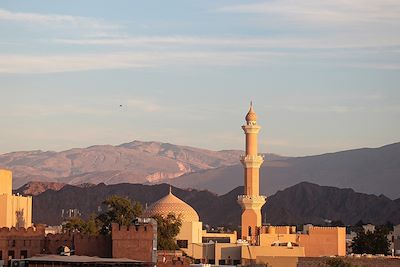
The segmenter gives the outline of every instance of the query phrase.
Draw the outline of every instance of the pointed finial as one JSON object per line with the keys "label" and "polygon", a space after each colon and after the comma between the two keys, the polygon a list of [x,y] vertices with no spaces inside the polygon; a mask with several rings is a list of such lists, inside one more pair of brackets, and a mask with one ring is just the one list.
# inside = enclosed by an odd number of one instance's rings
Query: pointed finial
{"label": "pointed finial", "polygon": [[250,121],[252,124],[256,124],[255,123],[257,119],[256,113],[255,112],[253,108],[253,101],[250,101],[250,108],[246,116],[246,120],[249,124]]}
{"label": "pointed finial", "polygon": [[172,186],[170,184],[169,189],[169,194],[172,194]]}

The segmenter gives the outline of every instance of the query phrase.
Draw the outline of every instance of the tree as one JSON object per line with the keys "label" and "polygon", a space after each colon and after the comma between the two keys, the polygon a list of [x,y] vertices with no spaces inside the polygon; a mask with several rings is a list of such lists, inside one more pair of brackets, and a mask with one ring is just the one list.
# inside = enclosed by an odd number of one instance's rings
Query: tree
{"label": "tree", "polygon": [[84,234],[93,235],[97,235],[99,232],[98,225],[97,227],[96,219],[94,215],[91,215],[87,222],[82,219],[83,218],[77,217],[73,217],[67,220],[63,226],[63,231],[66,232],[78,232]]}
{"label": "tree", "polygon": [[352,249],[353,253],[362,254],[366,253],[367,254],[383,254],[387,255],[390,253],[389,250],[390,244],[388,238],[387,240],[388,231],[386,227],[377,227],[374,232],[369,231],[365,232],[366,231],[359,231],[356,236],[353,240]]}
{"label": "tree", "polygon": [[114,223],[121,225],[129,226],[136,217],[140,216],[143,209],[139,202],[135,202],[135,205],[132,205],[132,202],[127,198],[122,197],[114,195],[107,198],[107,199],[102,203],[107,206],[107,211],[100,214],[97,218],[97,222],[100,227],[100,232],[103,234],[109,234],[111,231],[111,224]]}
{"label": "tree", "polygon": [[64,232],[83,232],[83,230],[85,226],[85,222],[82,218],[78,217],[72,217],[68,219],[62,227]]}
{"label": "tree", "polygon": [[180,217],[176,217],[174,214],[170,213],[165,218],[160,215],[156,215],[152,217],[157,221],[157,250],[175,250],[179,248],[176,243],[175,237],[179,234],[181,225],[182,227],[182,222]]}
{"label": "tree", "polygon": [[84,229],[84,233],[90,235],[98,235],[100,230],[98,224],[96,220],[96,215],[94,214],[92,214],[89,218],[87,222],[85,224]]}

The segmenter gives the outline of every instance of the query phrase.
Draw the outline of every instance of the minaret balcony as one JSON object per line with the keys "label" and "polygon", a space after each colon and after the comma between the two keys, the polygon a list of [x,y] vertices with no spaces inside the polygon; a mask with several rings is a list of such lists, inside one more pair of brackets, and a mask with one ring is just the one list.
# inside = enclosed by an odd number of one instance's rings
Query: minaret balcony
{"label": "minaret balcony", "polygon": [[264,156],[263,154],[259,154],[257,155],[242,155],[240,156],[240,160],[245,168],[260,168],[264,160]]}
{"label": "minaret balcony", "polygon": [[267,197],[266,196],[256,195],[258,196],[246,195],[239,195],[237,200],[243,209],[260,209],[266,202]]}

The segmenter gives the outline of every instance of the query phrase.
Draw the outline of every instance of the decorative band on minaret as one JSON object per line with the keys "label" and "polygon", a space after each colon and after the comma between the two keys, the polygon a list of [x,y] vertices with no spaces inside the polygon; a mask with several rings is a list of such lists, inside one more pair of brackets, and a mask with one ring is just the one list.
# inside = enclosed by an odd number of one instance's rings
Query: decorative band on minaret
{"label": "decorative band on minaret", "polygon": [[259,132],[261,127],[257,123],[257,116],[254,111],[252,103],[250,105],[250,109],[246,116],[246,125],[243,125],[242,128],[246,136],[246,154],[241,157],[241,161],[244,167],[244,195],[238,196],[238,202],[242,208],[242,239],[246,240],[253,244],[257,241],[257,237],[262,224],[261,207],[266,203],[266,196],[259,196],[259,170],[264,160],[262,155],[258,153],[258,143],[257,141]]}

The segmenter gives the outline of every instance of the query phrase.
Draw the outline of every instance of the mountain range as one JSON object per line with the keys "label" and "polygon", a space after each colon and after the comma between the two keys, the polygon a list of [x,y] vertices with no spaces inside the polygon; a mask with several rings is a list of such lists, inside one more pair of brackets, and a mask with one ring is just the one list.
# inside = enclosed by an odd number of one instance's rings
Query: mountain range
{"label": "mountain range", "polygon": [[[106,145],[99,145],[86,148],[76,148],[60,152],[42,151],[14,152],[0,155],[0,167],[12,169],[14,177],[14,189],[32,181],[37,181],[72,184],[98,184],[139,183],[146,184],[169,183],[181,188],[192,188],[200,190],[207,190],[222,195],[243,184],[243,168],[238,160],[243,151],[233,150],[214,151],[203,149],[157,142],[134,141],[116,146]],[[379,195],[383,194],[393,199],[400,198],[400,142],[377,148],[365,148],[305,157],[286,157],[270,154],[265,154],[265,161],[260,171],[260,192],[266,195],[272,195],[281,190],[304,181],[342,188],[351,188],[359,192]]]}
{"label": "mountain range", "polygon": [[[306,181],[322,185],[332,186],[342,188],[353,188],[355,191],[378,195],[383,194],[393,199],[400,197],[400,143],[396,143],[377,148],[365,148],[313,156],[299,157],[283,157],[265,161],[260,170],[260,192],[266,195],[271,195],[282,189],[289,187],[301,182]],[[169,181],[173,185],[183,188],[192,188],[209,190],[221,194],[226,193],[234,188],[243,184],[243,167],[237,163],[237,165],[227,166],[184,175]]]}
{"label": "mountain range", "polygon": [[76,148],[60,152],[46,151],[40,151],[14,152],[0,155],[0,167],[11,169],[13,173],[13,186],[17,188],[30,181],[55,182],[73,184],[92,183],[96,184],[101,183],[113,184],[126,182],[131,183],[154,183],[164,179],[172,179],[181,175],[193,172],[237,164],[239,156],[242,152],[237,150],[213,151],[185,146],[179,146],[167,143],[134,141],[116,146],[106,145],[98,145],[85,148]]}
{"label": "mountain range", "polygon": [[[340,220],[347,224],[354,224],[360,220],[376,224],[381,224],[390,221],[396,224],[400,223],[400,199],[392,200],[382,195],[379,196],[361,193],[357,193],[351,189],[342,189],[303,182],[276,193],[269,197],[266,204],[262,209],[263,221],[272,224],[298,224],[311,223],[319,225],[324,224],[326,220]],[[33,222],[38,223],[45,223],[51,225],[59,225],[62,221],[62,210],[77,209],[85,219],[91,214],[102,210],[102,202],[107,196],[116,195],[127,197],[132,200],[141,202],[144,206],[149,205],[168,194],[169,185],[165,184],[152,185],[132,184],[118,184],[112,185],[98,184],[100,185],[81,186],[65,185],[58,189],[50,188],[33,196]],[[220,196],[206,190],[185,190],[173,187],[173,193],[193,207],[198,213],[203,223],[215,226],[228,225],[235,227],[240,224],[241,209],[237,202],[237,196],[243,194],[243,187],[238,187],[226,194]],[[33,191],[29,188],[35,187],[34,182],[22,187],[14,193],[26,194]]]}

